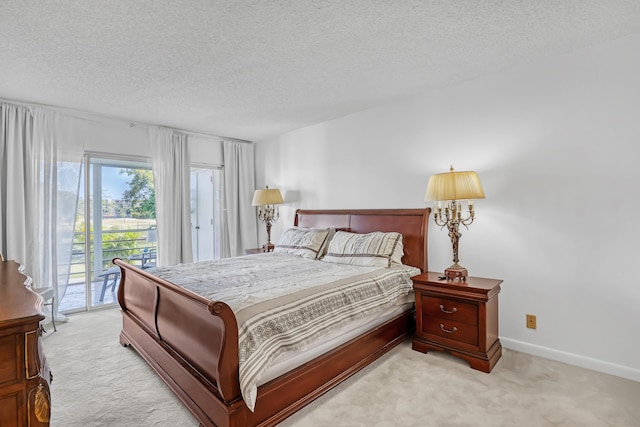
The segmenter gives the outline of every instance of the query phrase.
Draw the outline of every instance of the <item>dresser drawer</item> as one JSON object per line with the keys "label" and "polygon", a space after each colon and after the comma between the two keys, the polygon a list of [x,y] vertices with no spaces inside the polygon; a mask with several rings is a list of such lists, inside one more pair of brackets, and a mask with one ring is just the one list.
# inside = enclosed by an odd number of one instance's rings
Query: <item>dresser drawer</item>
{"label": "dresser drawer", "polygon": [[422,311],[424,315],[438,317],[451,321],[459,322],[474,325],[478,325],[478,306],[471,303],[465,303],[454,300],[433,297],[421,295]]}
{"label": "dresser drawer", "polygon": [[427,334],[448,339],[451,340],[477,346],[479,341],[478,334],[478,328],[474,325],[458,322],[446,320],[438,317],[423,315],[422,322],[422,334]]}
{"label": "dresser drawer", "polygon": [[17,334],[0,336],[0,388],[7,387],[20,382],[23,381],[22,362],[24,356],[21,350],[25,345],[19,340],[19,335]]}

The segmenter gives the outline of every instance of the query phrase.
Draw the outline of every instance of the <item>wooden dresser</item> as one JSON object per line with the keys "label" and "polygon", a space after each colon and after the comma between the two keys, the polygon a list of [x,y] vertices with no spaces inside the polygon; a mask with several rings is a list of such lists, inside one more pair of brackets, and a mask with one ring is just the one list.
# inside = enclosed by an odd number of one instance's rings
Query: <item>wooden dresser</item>
{"label": "wooden dresser", "polygon": [[0,266],[0,427],[49,426],[51,400],[49,387],[51,376],[42,350],[41,339],[42,330],[39,323],[44,317],[41,311],[42,298],[25,286],[26,276],[21,273],[19,264],[13,261],[1,261]]}

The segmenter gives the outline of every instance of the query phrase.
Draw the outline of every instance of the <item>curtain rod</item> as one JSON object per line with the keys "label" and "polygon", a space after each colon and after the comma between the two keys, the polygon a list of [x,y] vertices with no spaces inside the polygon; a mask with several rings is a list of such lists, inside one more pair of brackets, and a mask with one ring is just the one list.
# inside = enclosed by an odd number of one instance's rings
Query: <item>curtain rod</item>
{"label": "curtain rod", "polygon": [[4,98],[0,98],[0,102],[4,102],[32,108],[37,107],[42,107],[46,108],[82,119],[103,124],[107,121],[117,122],[130,128],[138,127],[151,128],[149,127],[159,126],[168,128],[194,136],[200,136],[246,143],[251,143],[253,142],[236,138],[213,135],[201,132],[192,131],[164,125],[153,124],[142,122],[126,120],[122,118],[70,108],[37,103],[32,103]]}

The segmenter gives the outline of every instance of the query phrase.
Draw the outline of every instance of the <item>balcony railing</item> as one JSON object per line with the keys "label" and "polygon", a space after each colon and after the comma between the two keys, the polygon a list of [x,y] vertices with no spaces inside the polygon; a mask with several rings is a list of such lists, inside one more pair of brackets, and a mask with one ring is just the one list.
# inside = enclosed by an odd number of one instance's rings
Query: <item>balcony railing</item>
{"label": "balcony railing", "polygon": [[[91,265],[93,270],[94,262],[97,255],[99,263],[103,268],[99,271],[93,271],[90,280],[95,280],[97,275],[110,268],[113,267],[111,260],[116,257],[127,259],[134,258],[141,255],[145,252],[158,249],[155,236],[156,228],[141,229],[131,228],[130,229],[108,230],[101,231],[102,239],[101,251],[96,255],[92,232],[89,252],[91,257]],[[71,260],[70,265],[69,284],[80,283],[84,283],[86,278],[85,270],[86,255],[85,232],[75,232]]]}

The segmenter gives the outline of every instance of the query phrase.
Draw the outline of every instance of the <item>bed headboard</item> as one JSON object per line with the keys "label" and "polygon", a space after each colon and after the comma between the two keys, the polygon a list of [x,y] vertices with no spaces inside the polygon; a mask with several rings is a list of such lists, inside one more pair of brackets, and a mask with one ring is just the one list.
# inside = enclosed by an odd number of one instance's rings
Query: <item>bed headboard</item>
{"label": "bed headboard", "polygon": [[390,232],[398,232],[402,234],[404,249],[403,264],[414,266],[424,272],[428,271],[427,242],[428,221],[430,213],[430,208],[423,209],[373,209],[351,210],[297,210],[294,222],[294,226],[309,228],[313,227],[320,228],[333,226],[337,229],[357,233],[367,233],[375,231]]}

